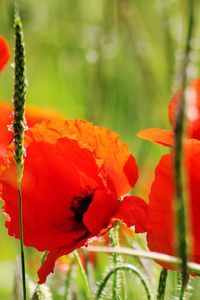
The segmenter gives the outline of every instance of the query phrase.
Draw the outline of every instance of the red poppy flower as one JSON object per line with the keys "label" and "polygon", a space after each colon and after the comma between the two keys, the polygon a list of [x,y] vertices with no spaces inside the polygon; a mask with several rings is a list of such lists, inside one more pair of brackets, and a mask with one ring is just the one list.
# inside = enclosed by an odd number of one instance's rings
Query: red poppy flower
{"label": "red poppy flower", "polygon": [[[111,226],[115,220],[121,220],[129,226],[135,226],[136,232],[142,232],[146,230],[147,208],[146,202],[134,196],[124,198],[122,202],[118,202],[120,197],[130,191],[137,179],[138,173],[135,161],[126,144],[119,141],[118,135],[107,129],[95,126],[87,121],[77,120],[70,121],[47,121],[36,125],[26,133],[25,140],[26,151],[24,173],[22,184],[24,241],[25,245],[34,247],[41,251],[49,250],[46,260],[39,271],[39,282],[43,283],[49,273],[53,271],[54,265],[57,258],[85,245],[89,238],[103,234]],[[7,216],[6,226],[10,235],[19,238],[19,231],[18,208],[15,168],[13,158],[9,157],[7,166],[3,172],[1,182],[3,188],[1,195],[4,200],[4,211]]]}
{"label": "red poppy flower", "polygon": [[10,57],[10,52],[8,44],[4,38],[0,36],[0,74],[1,72],[7,63]]}
{"label": "red poppy flower", "polygon": [[[188,200],[187,207],[187,219],[189,227],[190,238],[189,243],[189,259],[200,264],[200,239],[199,230],[200,208],[199,194],[200,178],[200,79],[194,80],[186,91],[186,136],[183,145],[183,153],[184,165],[186,176],[186,191]],[[176,224],[174,207],[175,205],[175,183],[173,167],[173,149],[169,154],[162,156],[155,171],[155,177],[151,189],[149,200],[149,224],[147,232],[148,245],[150,250],[177,256],[177,247]],[[173,147],[174,143],[174,135],[173,131],[163,130],[155,128],[150,128],[139,133],[139,137],[169,147]],[[169,117],[172,127],[174,126],[175,114],[180,103],[181,99],[181,91],[178,91],[171,100],[169,106]],[[163,264],[166,267],[173,269],[171,265]]]}

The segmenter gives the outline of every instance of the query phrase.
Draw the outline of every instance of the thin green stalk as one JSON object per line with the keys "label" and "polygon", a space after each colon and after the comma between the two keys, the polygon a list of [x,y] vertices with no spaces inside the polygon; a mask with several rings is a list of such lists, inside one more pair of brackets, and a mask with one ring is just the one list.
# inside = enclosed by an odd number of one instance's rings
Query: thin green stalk
{"label": "thin green stalk", "polygon": [[83,280],[86,294],[86,298],[87,300],[91,300],[93,299],[89,285],[89,283],[83,266],[78,253],[79,252],[75,251],[73,252],[74,256],[74,257],[80,270],[81,275]]}
{"label": "thin green stalk", "polygon": [[26,293],[26,282],[25,273],[26,275],[25,266],[25,258],[24,251],[23,230],[23,224],[22,220],[23,216],[22,209],[22,197],[21,193],[20,182],[18,182],[18,195],[19,203],[20,221],[20,250],[21,262],[22,276],[23,292],[24,300],[28,299],[27,298]]}
{"label": "thin green stalk", "polygon": [[24,151],[23,147],[24,135],[25,123],[24,116],[24,112],[26,93],[25,63],[25,53],[23,39],[22,25],[19,16],[15,16],[14,24],[15,34],[15,57],[14,80],[14,93],[13,98],[14,110],[13,131],[14,153],[14,157],[16,165],[17,173],[17,184],[19,207],[19,220],[20,242],[21,265],[22,273],[23,297],[24,300],[28,299],[27,298],[26,294],[25,261],[24,254],[23,223],[23,211],[21,187],[21,182],[23,174],[24,162]]}
{"label": "thin green stalk", "polygon": [[142,284],[143,285],[147,295],[147,299],[149,300],[153,299],[151,291],[148,283],[146,279],[140,271],[134,266],[130,264],[122,264],[120,265],[115,267],[107,273],[99,287],[98,291],[97,291],[95,299],[98,300],[99,300],[106,285],[110,277],[116,273],[118,271],[130,271],[138,277],[139,277],[140,280]]}
{"label": "thin green stalk", "polygon": [[[119,274],[120,273],[116,272],[113,274],[113,278],[112,295],[112,300],[116,300],[117,299],[118,291],[118,280]],[[110,230],[109,233],[110,240],[113,247],[116,247],[118,243],[117,228],[116,226]],[[118,262],[118,253],[113,253],[112,256],[112,261],[113,267],[117,267],[116,266]]]}
{"label": "thin green stalk", "polygon": [[41,259],[41,267],[43,265],[45,261],[48,254],[48,251],[45,251]]}
{"label": "thin green stalk", "polygon": [[[178,246],[178,253],[182,260],[182,266],[183,282],[187,277],[187,243],[186,239],[187,229],[185,207],[185,203],[183,189],[182,169],[183,153],[183,147],[182,143],[184,131],[184,121],[185,99],[185,90],[187,82],[187,68],[189,60],[190,47],[194,24],[194,0],[188,0],[189,15],[189,19],[188,30],[185,48],[184,58],[183,62],[181,76],[182,74],[181,83],[182,95],[183,99],[179,106],[175,122],[175,129],[174,127],[175,136],[174,163],[175,167],[175,179],[176,201],[176,216],[177,224]],[[184,287],[184,283],[182,286]]]}
{"label": "thin green stalk", "polygon": [[19,17],[19,0],[15,0],[15,16],[18,17]]}
{"label": "thin green stalk", "polygon": [[[155,260],[161,262],[169,263],[175,266],[180,267],[181,267],[182,262],[180,258],[179,257],[171,256],[169,255],[156,252],[150,251],[137,250],[124,247],[120,247],[116,248],[115,247],[97,246],[89,246],[84,250],[89,251],[111,253],[115,252],[118,253],[125,255],[129,255],[146,259]],[[190,273],[195,273],[199,275],[200,275],[200,264],[199,264],[192,262],[187,262],[187,268]]]}
{"label": "thin green stalk", "polygon": [[64,300],[69,300],[69,295],[70,285],[72,277],[73,263],[74,265],[74,260],[73,258],[69,265],[69,271],[68,269],[67,276],[65,282],[65,291]]}
{"label": "thin green stalk", "polygon": [[157,300],[164,300],[165,294],[166,283],[168,274],[168,270],[164,268],[163,267],[160,273],[159,283],[157,293]]}
{"label": "thin green stalk", "polygon": [[[115,272],[113,276],[112,298],[114,300],[118,299],[118,296],[122,296],[122,299],[125,299],[125,282],[124,277],[122,272]],[[117,222],[114,227],[109,231],[109,235],[112,247],[118,247],[120,246],[119,241],[119,226]],[[113,253],[112,254],[113,266],[114,268],[117,264],[122,263],[122,258],[120,254],[115,252]]]}

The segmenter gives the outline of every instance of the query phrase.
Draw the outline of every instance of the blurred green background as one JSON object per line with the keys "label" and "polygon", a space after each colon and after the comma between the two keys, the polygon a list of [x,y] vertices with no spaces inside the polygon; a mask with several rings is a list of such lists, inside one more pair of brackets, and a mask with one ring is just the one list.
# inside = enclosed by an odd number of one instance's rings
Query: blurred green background
{"label": "blurred green background", "polygon": [[[92,121],[98,125],[106,126],[119,133],[122,140],[128,143],[139,164],[140,175],[135,192],[147,199],[150,183],[153,177],[154,167],[161,154],[167,150],[140,140],[135,136],[139,130],[151,127],[169,128],[167,112],[167,108],[170,97],[178,85],[178,70],[180,63],[185,33],[187,26],[187,10],[186,1],[182,0],[78,0],[21,0],[20,4],[25,36],[28,82],[27,105],[46,108],[60,112],[68,118],[82,118]],[[3,225],[3,219],[1,216],[0,243],[0,299],[12,299],[13,277],[13,265],[15,261],[15,242],[8,237]],[[0,34],[6,37],[13,49],[13,24],[14,0],[0,0]],[[9,65],[0,77],[0,98],[11,102],[13,89],[12,58]],[[197,38],[200,32],[198,23],[197,29],[192,44],[190,76],[195,79],[199,74],[199,52],[200,42]],[[193,299],[198,299],[199,290],[198,285],[199,279],[195,279],[195,289]]]}

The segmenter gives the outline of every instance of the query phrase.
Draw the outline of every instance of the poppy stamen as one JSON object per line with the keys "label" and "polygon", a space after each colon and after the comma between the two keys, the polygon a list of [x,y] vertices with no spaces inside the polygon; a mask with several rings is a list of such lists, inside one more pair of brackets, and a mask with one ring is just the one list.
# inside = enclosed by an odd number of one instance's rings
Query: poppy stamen
{"label": "poppy stamen", "polygon": [[94,194],[94,192],[90,190],[85,190],[87,191],[83,191],[77,196],[73,196],[71,203],[70,208],[74,213],[74,218],[78,223],[82,223],[83,219],[84,212],[85,213],[88,209],[88,208],[92,201]]}

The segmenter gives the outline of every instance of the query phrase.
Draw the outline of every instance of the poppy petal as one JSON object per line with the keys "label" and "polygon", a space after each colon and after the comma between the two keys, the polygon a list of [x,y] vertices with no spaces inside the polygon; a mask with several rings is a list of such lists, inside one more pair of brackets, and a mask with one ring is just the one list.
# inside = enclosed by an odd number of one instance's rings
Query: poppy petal
{"label": "poppy petal", "polygon": [[185,153],[187,165],[187,175],[189,190],[189,203],[188,207],[190,222],[190,229],[191,233],[190,238],[190,256],[191,260],[197,263],[200,263],[200,239],[199,230],[200,208],[199,194],[200,180],[200,141],[194,140],[187,140],[187,144],[185,146]]}
{"label": "poppy petal", "polygon": [[182,94],[181,90],[177,90],[176,92],[171,99],[169,103],[168,110],[168,115],[170,123],[172,127],[173,128],[174,128],[176,115],[176,112],[180,104],[181,99],[182,95]]}
{"label": "poppy petal", "polygon": [[[103,188],[103,184],[102,179],[99,175],[99,168],[93,155],[88,149],[81,149],[76,141],[65,138],[60,138],[55,145],[42,142],[33,142],[26,150],[27,154],[25,158],[24,176],[22,182],[23,211],[24,237],[25,246],[33,246],[42,251],[54,249],[66,244],[66,239],[70,243],[76,236],[76,231],[82,229],[81,234],[88,230],[81,224],[74,221],[74,212],[71,208],[72,203],[71,199],[90,189],[92,191],[97,188]],[[3,185],[3,192],[1,196],[4,200],[4,211],[10,216],[6,223],[11,236],[19,237],[18,200],[17,202],[16,173],[14,161],[10,161],[10,167],[5,170],[1,182]]]}
{"label": "poppy petal", "polygon": [[82,238],[81,241],[77,240],[74,240],[74,241],[70,246],[59,248],[53,251],[50,251],[47,256],[44,263],[42,265],[38,271],[38,275],[39,279],[38,283],[41,284],[45,282],[48,275],[53,272],[56,260],[60,257],[68,254],[74,250],[81,247],[82,246],[87,242],[88,238],[88,236],[86,239]]}
{"label": "poppy petal", "polygon": [[27,139],[31,139],[36,140],[42,136],[44,137],[44,130],[49,138],[49,142],[54,142],[54,140],[61,136],[65,136],[71,139],[75,139],[81,146],[95,151],[95,157],[103,159],[108,175],[113,183],[119,199],[119,197],[129,192],[137,180],[138,174],[137,166],[134,158],[131,154],[126,144],[120,141],[118,135],[110,130],[105,128],[96,126],[86,120],[75,120],[59,121],[55,122],[47,121],[37,125],[29,131]]}
{"label": "poppy petal", "polygon": [[148,128],[150,129],[143,130],[138,133],[137,136],[141,138],[164,146],[171,147],[174,145],[174,137],[173,132],[169,131],[170,130],[166,130],[155,128]]}
{"label": "poppy petal", "polygon": [[[174,205],[175,207],[175,192],[173,168],[173,152],[162,157],[155,171],[155,179],[152,185],[149,204],[149,226],[147,235],[148,245],[150,250],[171,255],[177,255],[177,241],[175,231],[176,227]],[[198,263],[200,262],[200,243],[199,228],[200,208],[199,197],[200,175],[200,141],[196,140],[188,139],[184,141],[184,164],[186,168],[186,179],[187,177],[186,191],[188,195],[188,201],[187,205],[190,242],[188,252],[191,260]],[[175,269],[172,265],[162,263],[163,266],[171,269]]]}
{"label": "poppy petal", "polygon": [[1,72],[7,63],[10,57],[10,52],[8,44],[6,40],[2,37],[0,37],[0,72]]}
{"label": "poppy petal", "polygon": [[193,138],[200,140],[200,79],[195,79],[197,80],[193,80],[188,89],[188,91],[186,99],[186,111],[188,123],[187,126],[187,133],[188,137]]}
{"label": "poppy petal", "polygon": [[141,233],[145,232],[147,228],[148,216],[148,206],[145,201],[140,198],[136,196],[126,196],[128,197],[124,197],[123,201],[120,204],[118,209],[114,215],[113,214],[112,220],[119,220],[123,222],[128,226],[135,226],[135,230],[137,233]]}
{"label": "poppy petal", "polygon": [[149,224],[147,234],[147,239],[150,250],[158,252],[172,255],[176,255],[175,236],[175,219],[173,210],[175,194],[174,189],[173,166],[173,157],[172,153],[170,153],[161,157],[160,161],[155,171],[155,178],[151,188],[149,199]]}
{"label": "poppy petal", "polygon": [[108,226],[108,223],[110,219],[116,210],[118,206],[118,202],[116,197],[112,197],[114,196],[112,194],[105,191],[96,191],[93,198],[92,202],[84,216],[83,222],[88,229],[93,235],[97,235],[100,231]]}
{"label": "poppy petal", "polygon": [[[185,97],[186,103],[185,107],[186,119],[187,117],[186,127],[187,137],[192,138],[194,138],[200,140],[200,79],[195,79],[197,80],[192,81],[188,87],[185,92]],[[182,100],[182,91],[178,90],[172,98],[169,104],[168,110],[169,118],[169,119],[173,129],[174,127],[175,120],[176,114],[176,112]]]}

